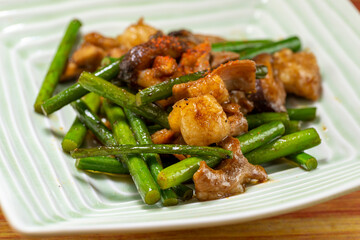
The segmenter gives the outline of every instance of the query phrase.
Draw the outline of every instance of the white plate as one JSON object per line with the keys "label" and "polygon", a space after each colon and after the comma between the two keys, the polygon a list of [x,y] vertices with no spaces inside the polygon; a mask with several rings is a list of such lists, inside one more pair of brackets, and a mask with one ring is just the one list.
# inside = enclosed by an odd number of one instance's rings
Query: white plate
{"label": "white plate", "polygon": [[[69,1],[55,2],[49,1],[0,1],[0,107],[0,197],[2,209],[13,227],[24,234],[39,235],[78,232],[134,232],[192,228],[234,223],[267,217],[303,208],[357,189],[360,185],[359,129],[360,115],[359,85],[360,67],[360,15],[349,1],[330,0],[326,1],[245,1],[182,1],[121,1],[116,0],[96,1]],[[140,199],[130,179],[125,177],[120,179],[82,173],[76,170],[72,159],[61,151],[61,138],[73,120],[74,114],[68,106],[49,118],[34,114],[32,105],[58,43],[69,20],[75,17],[83,21],[82,33],[96,30],[107,35],[114,36],[122,32],[126,26],[136,21],[140,16],[144,16],[147,22],[163,30],[186,28],[199,32],[221,35],[233,39],[269,38],[278,39],[297,34],[301,39],[305,48],[310,48],[317,56],[323,78],[323,97],[314,105],[318,107],[318,118],[313,125],[319,132],[323,141],[321,145],[309,151],[319,159],[319,166],[317,170],[309,172],[280,163],[267,167],[271,181],[251,187],[244,194],[220,200],[207,202],[192,202],[173,207],[145,206]]]}

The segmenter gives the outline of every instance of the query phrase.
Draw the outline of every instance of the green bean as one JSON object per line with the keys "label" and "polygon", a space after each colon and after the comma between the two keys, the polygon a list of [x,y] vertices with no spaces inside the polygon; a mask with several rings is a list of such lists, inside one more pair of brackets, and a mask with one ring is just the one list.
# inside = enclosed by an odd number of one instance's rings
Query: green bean
{"label": "green bean", "polygon": [[297,153],[286,156],[286,160],[287,159],[297,164],[304,169],[308,171],[312,170],[317,168],[318,163],[315,157],[312,156],[304,152],[299,152],[301,153]]}
{"label": "green bean", "polygon": [[196,171],[199,169],[201,161],[205,161],[209,167],[214,167],[220,163],[222,159],[217,157],[190,157],[176,163],[164,169],[160,172],[158,176],[157,181],[161,189],[167,189],[173,187],[191,179]]}
{"label": "green bean", "polygon": [[285,135],[290,134],[295,132],[300,131],[301,127],[300,128],[301,123],[300,121],[292,120],[285,122]]}
{"label": "green bean", "polygon": [[163,127],[157,124],[148,126],[147,127],[150,134],[156,133],[155,132],[160,130],[164,128]]}
{"label": "green bean", "polygon": [[268,70],[266,66],[264,65],[256,65],[256,78],[258,79],[265,78],[268,72]]}
{"label": "green bean", "polygon": [[41,87],[34,104],[34,108],[37,113],[42,113],[41,104],[42,106],[43,102],[51,97],[54,91],[65,68],[67,61],[69,55],[77,39],[78,32],[81,26],[81,22],[77,19],[73,19],[69,24],[55,55],[52,61]]}
{"label": "green bean", "polygon": [[[73,123],[68,131],[64,137],[62,143],[61,143],[63,151],[68,152],[80,147],[82,144],[85,138],[87,131],[87,130],[86,126],[82,123],[78,117],[76,117]],[[92,112],[97,113],[98,110],[100,105],[100,100],[99,96],[94,93],[90,93],[86,95],[85,95],[83,100]]]}
{"label": "green bean", "polygon": [[180,184],[171,188],[182,201],[186,201],[192,199],[193,195],[193,189],[182,184]]}
{"label": "green bean", "polygon": [[77,159],[75,165],[78,169],[83,170],[100,173],[117,174],[129,174],[129,170],[118,160],[112,157],[102,156],[98,157],[94,157],[82,158]]}
{"label": "green bean", "polygon": [[266,44],[274,42],[270,40],[246,40],[244,41],[230,41],[215,43],[212,44],[212,51],[215,52],[222,51],[226,51],[239,52],[248,49],[260,47]]}
{"label": "green bean", "polygon": [[[150,205],[154,204],[160,200],[160,190],[158,186],[152,176],[146,164],[139,154],[122,154],[121,158],[129,170],[129,171],[141,197],[145,203]],[[122,108],[117,106],[112,106],[106,101],[104,101],[104,108],[106,115],[112,126],[114,136],[118,144],[129,144],[136,145],[137,143],[128,123],[124,112]]]}
{"label": "green bean", "polygon": [[92,74],[85,72],[83,72],[80,77],[79,80],[80,85],[84,87],[84,88],[108,99],[122,107],[129,109],[135,113],[155,122],[166,128],[169,128],[168,118],[167,120],[168,115],[166,112],[156,105],[151,103],[140,107],[136,106],[135,99],[135,95],[134,95],[123,88],[118,87],[106,81],[99,77],[97,77]]}
{"label": "green bean", "polygon": [[113,146],[117,145],[117,144],[110,130],[103,124],[98,116],[92,112],[82,100],[77,100],[71,104],[74,109],[76,110],[78,118],[79,118],[81,122],[85,124],[88,129],[92,131],[99,141],[103,144],[107,146]]}
{"label": "green bean", "polygon": [[172,88],[174,85],[188,82],[197,80],[205,76],[207,72],[205,71],[202,71],[198,72],[186,75],[176,78],[171,79],[167,81],[151,86],[140,91],[136,94],[136,104],[139,106],[169,97],[172,95]]}
{"label": "green bean", "polygon": [[311,148],[321,143],[321,140],[318,134],[314,128],[310,128],[304,130],[293,133],[282,137],[274,141],[260,147],[250,152],[245,154],[245,156],[251,164],[259,164],[267,162],[296,153],[300,152],[309,148]]}
{"label": "green bean", "polygon": [[87,131],[87,130],[86,126],[82,123],[78,117],[76,117],[67,133],[66,134],[63,139],[61,145],[64,152],[69,152],[81,146],[85,138]]}
{"label": "green bean", "polygon": [[[45,115],[48,115],[60,109],[66,105],[86,95],[89,91],[83,88],[79,83],[76,83],[51,98],[47,99],[41,106]],[[114,62],[100,69],[93,74],[106,80],[110,80],[114,78],[118,74],[119,70],[119,65],[122,60],[122,57]]]}
{"label": "green bean", "polygon": [[[139,106],[169,97],[172,95],[172,89],[174,85],[189,82],[198,80],[206,75],[205,71],[198,72],[186,75],[176,78],[151,86],[140,91],[136,95],[136,104]],[[256,65],[256,78],[264,78],[267,73],[267,67],[263,65]]]}
{"label": "green bean", "polygon": [[[172,165],[166,168],[160,172],[157,179],[158,183],[162,189],[166,189],[172,187],[188,180],[192,178],[194,174],[199,168],[201,161],[205,161],[209,167],[213,167],[222,161],[220,158],[212,157],[190,157]],[[267,143],[284,132],[284,125],[278,122],[270,123],[263,126],[261,126],[239,137],[240,139],[240,146],[244,154],[248,151]]]}
{"label": "green bean", "polygon": [[167,144],[148,144],[140,145],[125,144],[121,145],[110,147],[82,148],[76,149],[71,153],[72,158],[77,158],[95,156],[102,156],[126,154],[133,154],[131,153],[140,154],[148,153],[169,154],[182,154],[200,156],[212,156],[222,158],[232,158],[233,155],[231,151],[218,147],[194,146],[187,145]]}
{"label": "green bean", "polygon": [[247,115],[246,117],[248,124],[248,128],[251,129],[252,129],[266,123],[273,121],[281,121],[286,125],[289,120],[288,114],[287,113],[267,112],[263,112],[265,113],[251,114]]}
{"label": "green bean", "polygon": [[[124,109],[125,114],[129,122],[134,134],[137,141],[141,144],[153,144],[151,137],[145,124],[143,120],[138,116],[132,112],[128,109]],[[157,177],[159,173],[163,168],[161,162],[160,156],[158,154],[149,153],[143,154],[143,158],[144,158],[155,181],[156,181]],[[174,191],[170,189],[166,189],[164,190],[160,190],[161,196],[161,200],[164,206],[172,206],[178,204],[178,200],[176,195]]]}
{"label": "green bean", "polygon": [[280,136],[284,134],[285,130],[285,128],[284,124],[280,121],[275,121],[267,123],[266,123],[256,128],[251,130],[245,134],[241,135],[236,138],[240,141],[241,146],[241,150],[244,154],[245,153],[249,152]]}
{"label": "green bean", "polygon": [[103,67],[107,66],[119,60],[119,58],[109,57],[111,56],[107,56],[103,58],[101,62],[100,66]]}
{"label": "green bean", "polygon": [[291,120],[310,121],[315,119],[316,117],[316,107],[309,107],[305,108],[288,108],[287,111],[290,120]]}
{"label": "green bean", "polygon": [[254,48],[250,49],[240,52],[240,59],[251,59],[258,55],[262,53],[267,53],[272,54],[284,48],[288,48],[295,52],[300,50],[301,48],[301,42],[299,38],[295,36],[279,41],[271,43],[265,44],[257,48]]}

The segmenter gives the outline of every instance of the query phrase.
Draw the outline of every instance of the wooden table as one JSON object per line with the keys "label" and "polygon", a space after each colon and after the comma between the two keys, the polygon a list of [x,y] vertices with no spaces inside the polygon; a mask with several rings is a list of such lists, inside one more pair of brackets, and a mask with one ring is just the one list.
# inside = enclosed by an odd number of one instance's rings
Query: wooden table
{"label": "wooden table", "polygon": [[[275,217],[246,223],[201,229],[176,231],[157,233],[133,234],[123,235],[124,234],[110,235],[98,234],[84,235],[63,237],[43,238],[44,239],[117,239],[129,240],[148,239],[154,240],[171,239],[194,239],[198,240],[227,239],[322,239],[326,240],[341,239],[360,239],[360,190],[342,197],[296,212]],[[0,210],[0,239],[28,239],[12,231]]]}
{"label": "wooden table", "polygon": [[[339,239],[360,239],[360,191],[358,191],[347,195],[300,211],[271,218],[239,224],[208,228],[191,230],[175,231],[158,233],[132,234],[123,235],[123,234],[113,235],[97,234],[73,236],[46,238],[42,239],[121,239],[125,240],[142,239],[152,239],[156,240],[167,239],[194,239],[198,240],[221,239],[322,239],[326,240]],[[18,234],[11,229],[0,208],[0,239],[29,239]],[[354,5],[360,10],[360,0],[351,0]]]}

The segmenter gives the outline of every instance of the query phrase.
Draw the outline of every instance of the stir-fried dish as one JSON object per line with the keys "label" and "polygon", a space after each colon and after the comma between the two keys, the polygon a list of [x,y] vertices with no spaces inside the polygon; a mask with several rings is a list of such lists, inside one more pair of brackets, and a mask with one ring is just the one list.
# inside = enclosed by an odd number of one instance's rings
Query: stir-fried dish
{"label": "stir-fried dish", "polygon": [[[166,33],[147,24],[141,19],[136,23],[131,25],[120,35],[114,38],[94,32],[83,35],[80,46],[70,53],[81,24],[77,19],[71,22],[49,69],[35,104],[35,111],[48,115],[70,103],[78,115],[61,143],[63,150],[75,158],[77,169],[107,174],[130,174],[144,202],[152,205],[160,200],[164,206],[176,205],[179,200],[186,200],[193,197],[193,185],[196,199],[203,201],[224,198],[244,192],[247,185],[266,182],[269,178],[264,168],[260,165],[278,159],[296,164],[306,170],[311,170],[317,167],[316,158],[302,151],[320,144],[321,139],[314,128],[301,129],[301,122],[315,119],[317,108],[309,107],[295,109],[286,107],[287,94],[315,101],[321,96],[321,78],[316,58],[310,50],[302,51],[299,37],[291,37],[277,41],[266,39],[239,41],[230,41],[218,36],[197,34],[187,30],[178,30]],[[53,96],[57,82],[76,81],[74,85]],[[82,147],[86,135],[97,140],[100,146],[93,148]]]}

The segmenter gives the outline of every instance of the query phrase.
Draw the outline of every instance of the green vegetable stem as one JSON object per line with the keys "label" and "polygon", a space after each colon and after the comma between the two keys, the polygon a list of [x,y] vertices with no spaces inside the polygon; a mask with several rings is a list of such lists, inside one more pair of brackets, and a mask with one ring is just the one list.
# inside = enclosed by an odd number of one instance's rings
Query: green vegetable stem
{"label": "green vegetable stem", "polygon": [[52,95],[65,68],[67,61],[69,55],[72,48],[76,41],[78,32],[81,26],[81,22],[77,19],[73,19],[69,24],[55,55],[53,59],[43,82],[34,104],[34,108],[37,113],[42,113],[42,109],[41,106],[45,100],[49,99]]}

